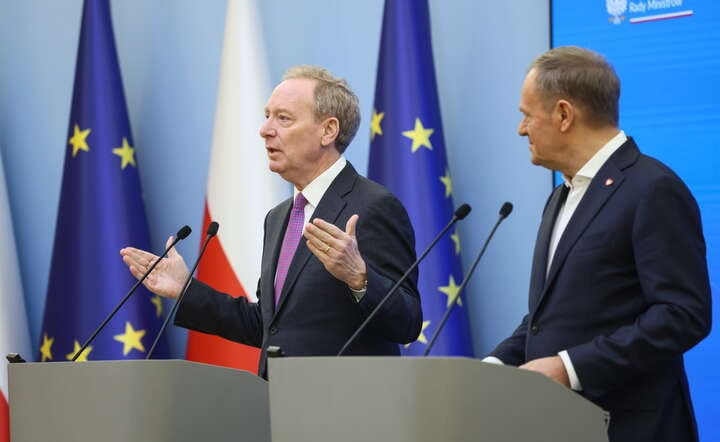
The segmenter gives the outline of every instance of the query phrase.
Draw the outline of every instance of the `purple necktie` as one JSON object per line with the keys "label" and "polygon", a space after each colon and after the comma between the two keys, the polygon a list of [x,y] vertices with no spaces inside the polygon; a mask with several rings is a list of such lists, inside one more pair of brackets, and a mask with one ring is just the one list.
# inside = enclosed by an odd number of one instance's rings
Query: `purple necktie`
{"label": "purple necktie", "polygon": [[304,208],[307,202],[302,193],[298,193],[295,198],[293,206],[285,233],[276,269],[275,286],[275,304],[277,307],[287,275],[288,270],[302,235],[304,223]]}

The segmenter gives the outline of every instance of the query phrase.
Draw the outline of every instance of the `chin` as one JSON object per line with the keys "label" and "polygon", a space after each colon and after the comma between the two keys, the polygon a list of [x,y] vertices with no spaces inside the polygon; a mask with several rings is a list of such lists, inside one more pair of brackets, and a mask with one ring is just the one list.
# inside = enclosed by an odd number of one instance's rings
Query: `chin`
{"label": "chin", "polygon": [[282,164],[276,161],[274,161],[270,160],[268,164],[268,168],[271,172],[280,174],[283,172],[284,168]]}

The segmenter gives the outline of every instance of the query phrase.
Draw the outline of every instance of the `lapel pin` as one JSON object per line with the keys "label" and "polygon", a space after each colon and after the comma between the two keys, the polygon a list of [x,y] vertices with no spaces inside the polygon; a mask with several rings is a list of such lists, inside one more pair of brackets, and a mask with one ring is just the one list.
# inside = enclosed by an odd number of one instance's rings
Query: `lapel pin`
{"label": "lapel pin", "polygon": [[604,184],[605,184],[606,187],[613,185],[614,181],[612,178],[607,178]]}

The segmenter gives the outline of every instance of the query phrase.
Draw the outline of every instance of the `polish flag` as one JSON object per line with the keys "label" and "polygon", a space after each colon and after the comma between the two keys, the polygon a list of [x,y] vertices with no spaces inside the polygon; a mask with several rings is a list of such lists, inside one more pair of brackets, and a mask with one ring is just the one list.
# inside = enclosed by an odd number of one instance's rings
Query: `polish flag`
{"label": "polish flag", "polygon": [[[264,119],[264,108],[270,89],[259,19],[253,1],[228,1],[225,29],[206,201],[204,213],[204,232],[212,219],[221,225],[216,240],[210,242],[197,273],[198,279],[223,292],[255,300],[255,290],[260,273],[264,217],[268,210],[290,195],[290,187],[269,170],[263,141],[259,135],[259,128]],[[231,342],[218,337],[191,331],[188,340],[186,359],[257,372],[260,349]]]}
{"label": "polish flag", "polygon": [[5,184],[4,169],[0,157],[0,268],[2,272],[0,279],[0,355],[3,361],[0,370],[0,442],[9,442],[9,417],[7,368],[4,355],[12,352],[19,353],[27,359],[32,359],[28,326],[17,258],[8,198]]}

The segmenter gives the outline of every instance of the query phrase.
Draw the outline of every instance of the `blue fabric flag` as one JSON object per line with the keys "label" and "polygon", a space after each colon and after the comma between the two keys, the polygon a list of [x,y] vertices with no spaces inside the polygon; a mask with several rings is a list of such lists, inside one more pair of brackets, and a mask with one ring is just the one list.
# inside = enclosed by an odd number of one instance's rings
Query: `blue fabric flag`
{"label": "blue fabric flag", "polygon": [[[418,253],[424,249],[451,218],[453,214],[452,181],[447,162],[432,54],[429,11],[427,0],[386,0],[377,77],[375,100],[371,124],[371,144],[368,177],[389,188],[405,205],[415,229]],[[416,342],[406,347],[402,353],[412,355],[422,354],[445,310],[458,295],[457,290],[462,281],[460,253],[461,243],[457,230],[451,230],[437,245],[420,266],[419,288],[421,293],[424,317],[422,333]],[[472,356],[473,352],[466,306],[460,295],[462,304],[456,307],[432,350],[432,355],[459,355]]]}
{"label": "blue fabric flag", "polygon": [[[109,0],[86,0],[84,4],[62,185],[40,347],[39,361],[68,361],[135,282],[119,256],[119,249],[129,245],[148,250],[150,243],[137,166],[136,154],[130,128],[112,28]],[[143,359],[162,323],[162,304],[159,298],[141,287],[77,360]],[[156,358],[167,354],[166,343],[161,343],[156,350]]]}

